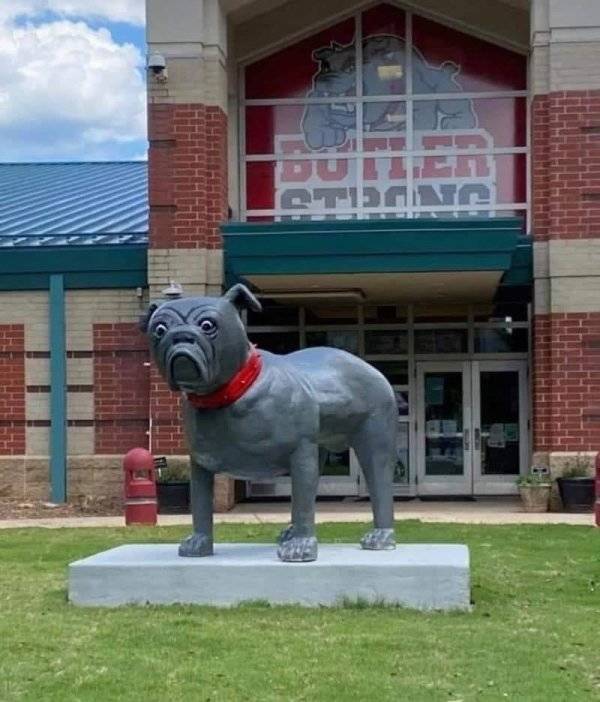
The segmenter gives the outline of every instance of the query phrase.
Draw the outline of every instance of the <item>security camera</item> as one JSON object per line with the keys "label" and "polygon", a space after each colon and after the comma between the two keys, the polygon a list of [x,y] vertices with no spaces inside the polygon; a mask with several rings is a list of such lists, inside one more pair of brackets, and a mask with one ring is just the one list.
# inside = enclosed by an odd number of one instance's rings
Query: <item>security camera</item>
{"label": "security camera", "polygon": [[158,53],[153,53],[148,56],[147,65],[148,70],[154,74],[158,80],[166,80],[167,76],[166,60],[164,56]]}

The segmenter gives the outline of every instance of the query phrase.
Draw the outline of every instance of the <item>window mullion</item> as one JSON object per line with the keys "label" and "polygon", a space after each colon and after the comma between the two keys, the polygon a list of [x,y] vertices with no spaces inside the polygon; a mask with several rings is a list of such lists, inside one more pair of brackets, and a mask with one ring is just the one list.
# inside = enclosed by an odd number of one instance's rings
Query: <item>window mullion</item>
{"label": "window mullion", "polygon": [[406,205],[407,217],[411,219],[414,215],[413,208],[413,170],[414,158],[413,153],[414,149],[413,136],[413,103],[412,99],[413,85],[412,56],[412,20],[413,16],[411,11],[407,10],[405,15],[406,19],[405,32],[406,78],[405,82],[406,88],[406,147],[408,154],[406,158]]}
{"label": "window mullion", "polygon": [[238,85],[238,101],[237,105],[238,127],[238,131],[237,135],[238,139],[238,202],[240,213],[240,219],[246,222],[248,209],[247,192],[246,135],[246,114],[245,85],[245,68],[240,68],[237,75]]}
{"label": "window mullion", "polygon": [[[363,105],[362,99],[357,99],[355,114],[356,124],[356,148],[357,156],[355,160],[356,174],[356,198],[357,218],[362,220],[363,202],[363,175],[364,171],[363,164]],[[355,15],[356,69],[356,94],[357,98],[363,98],[363,52],[362,23],[362,15],[360,11]]]}

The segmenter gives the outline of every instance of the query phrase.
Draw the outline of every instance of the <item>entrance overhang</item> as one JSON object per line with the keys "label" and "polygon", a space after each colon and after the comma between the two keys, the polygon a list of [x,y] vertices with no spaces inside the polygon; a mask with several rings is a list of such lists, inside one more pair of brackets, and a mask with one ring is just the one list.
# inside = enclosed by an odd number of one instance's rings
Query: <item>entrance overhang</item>
{"label": "entrance overhang", "polygon": [[372,273],[290,276],[249,276],[246,280],[263,293],[263,297],[304,302],[313,297],[324,300],[330,297],[339,301],[345,291],[356,291],[362,300],[390,304],[421,300],[447,302],[453,301],[468,302],[478,302],[492,300],[498,287],[502,273],[495,271],[468,271],[464,272],[408,273]]}
{"label": "entrance overhang", "polygon": [[471,302],[492,300],[500,289],[509,286],[527,286],[531,279],[531,247],[526,238],[521,236],[522,220],[515,218],[478,219],[461,220],[434,220],[415,219],[334,221],[267,223],[231,223],[223,227],[227,283],[244,280],[264,295],[272,293],[272,297],[322,293],[326,295],[344,291],[355,291],[369,301],[387,302],[416,301],[452,301]]}

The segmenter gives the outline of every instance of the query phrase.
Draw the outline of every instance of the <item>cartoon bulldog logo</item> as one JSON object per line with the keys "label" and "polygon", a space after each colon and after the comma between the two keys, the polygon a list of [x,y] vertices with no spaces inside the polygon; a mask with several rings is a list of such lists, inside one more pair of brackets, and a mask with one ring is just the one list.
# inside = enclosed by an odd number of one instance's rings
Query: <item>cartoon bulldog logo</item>
{"label": "cartoon bulldog logo", "polygon": [[[316,49],[311,56],[319,65],[317,73],[313,77],[313,86],[307,97],[314,98],[340,97],[339,103],[307,105],[301,122],[305,143],[312,151],[339,146],[345,143],[350,132],[354,131],[356,122],[355,103],[345,102],[344,98],[355,94],[356,66],[354,44],[344,45],[333,42],[329,46]],[[363,126],[367,133],[404,130],[406,118],[404,103],[393,101],[392,96],[405,94],[407,52],[404,40],[393,35],[373,35],[363,40],[363,97],[390,95],[390,101],[363,102]],[[478,126],[471,100],[457,96],[456,99],[435,100],[431,99],[414,101],[413,128],[419,131],[469,129]],[[460,93],[462,89],[456,79],[461,68],[449,60],[436,67],[429,65],[419,50],[412,47],[412,94]]]}

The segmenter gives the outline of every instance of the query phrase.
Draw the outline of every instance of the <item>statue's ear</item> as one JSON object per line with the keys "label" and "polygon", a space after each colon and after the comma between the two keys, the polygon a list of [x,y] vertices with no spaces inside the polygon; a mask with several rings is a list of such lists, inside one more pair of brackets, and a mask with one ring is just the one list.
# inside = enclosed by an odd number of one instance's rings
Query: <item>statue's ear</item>
{"label": "statue's ear", "polygon": [[158,300],[150,303],[147,310],[144,314],[140,316],[138,324],[140,330],[145,334],[148,330],[149,321],[156,310],[163,304],[164,300]]}
{"label": "statue's ear", "polygon": [[312,56],[313,60],[318,61],[323,61],[329,59],[333,53],[333,49],[330,47],[322,47],[317,49],[312,52]]}
{"label": "statue's ear", "polygon": [[440,67],[442,71],[443,71],[451,77],[454,77],[460,70],[460,66],[452,61],[444,61]]}
{"label": "statue's ear", "polygon": [[240,311],[243,309],[247,309],[256,312],[262,312],[262,307],[259,301],[245,285],[241,284],[236,284],[227,291],[223,296],[227,299]]}

